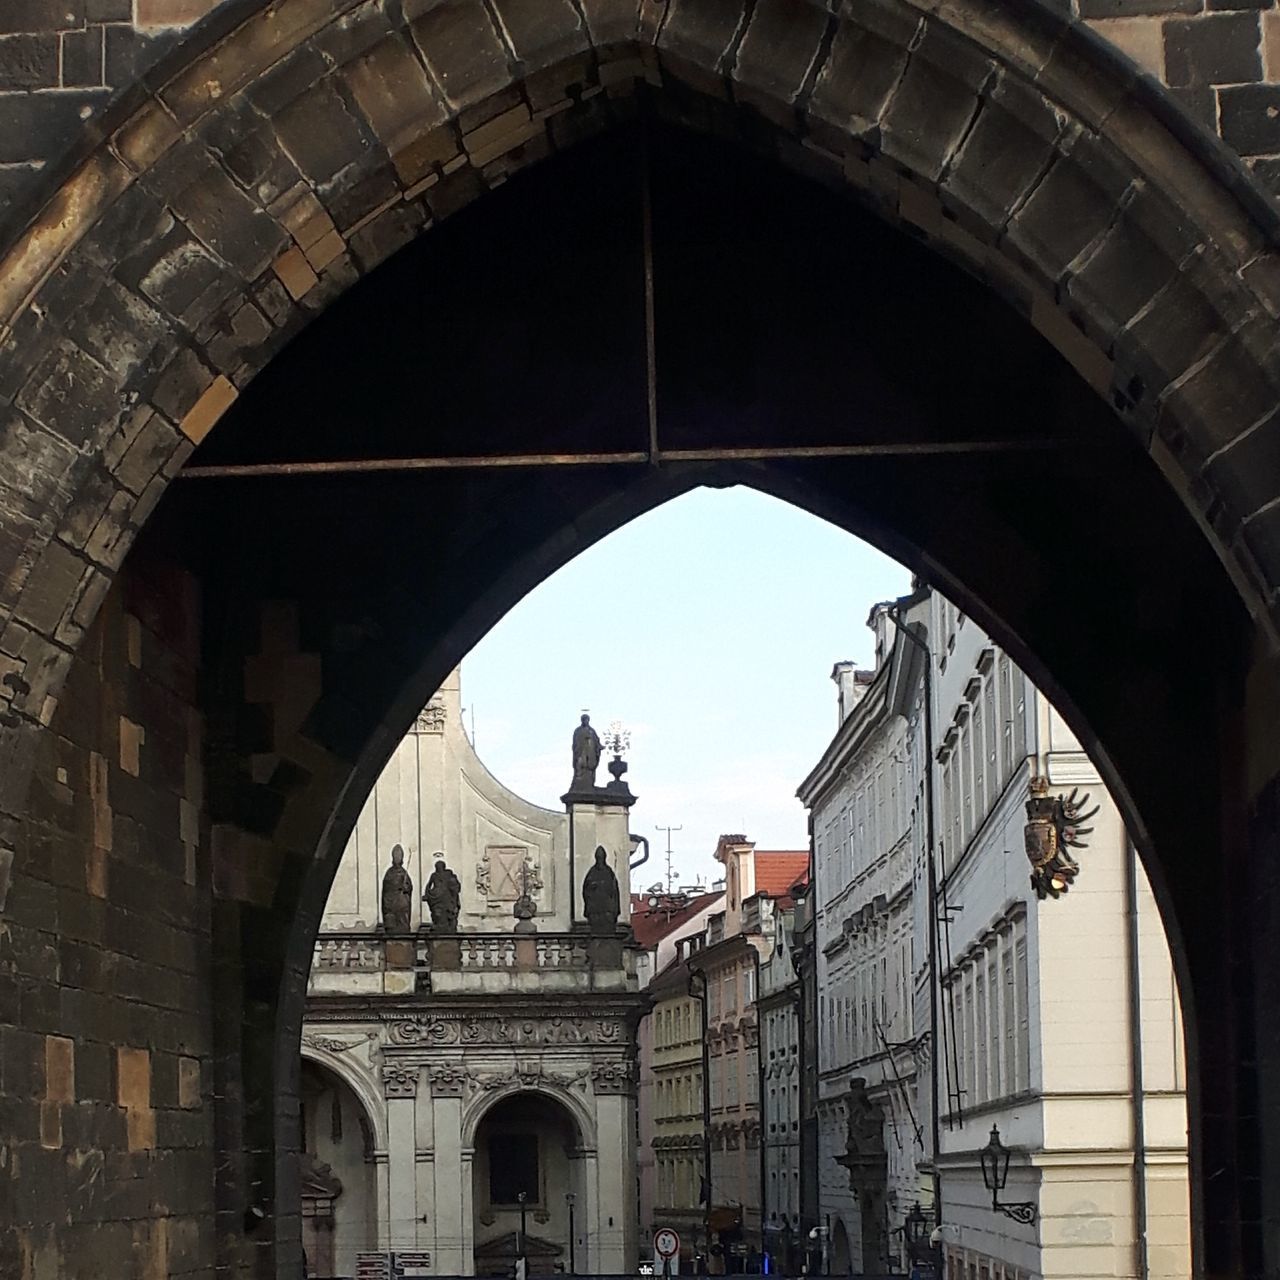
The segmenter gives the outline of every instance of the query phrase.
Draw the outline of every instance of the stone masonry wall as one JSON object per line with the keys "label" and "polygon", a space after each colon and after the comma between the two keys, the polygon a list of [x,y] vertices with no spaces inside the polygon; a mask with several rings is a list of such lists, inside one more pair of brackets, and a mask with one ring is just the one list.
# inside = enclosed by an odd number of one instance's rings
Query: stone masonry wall
{"label": "stone masonry wall", "polygon": [[[41,168],[65,151],[115,94],[135,81],[196,22],[230,0],[4,0],[0,5],[0,231],[22,219],[24,197],[34,189]],[[1049,7],[1083,22],[1168,87],[1186,111],[1240,155],[1269,189],[1280,193],[1280,0],[1043,0]]]}
{"label": "stone masonry wall", "polygon": [[0,1275],[17,1278],[102,1276],[128,1258],[137,1278],[210,1276],[214,1226],[211,1191],[214,1179],[208,870],[200,837],[202,721],[193,708],[198,621],[189,582],[178,573],[130,561],[130,570],[108,596],[69,673],[50,732],[43,736],[31,794],[29,850],[7,902],[0,957]]}

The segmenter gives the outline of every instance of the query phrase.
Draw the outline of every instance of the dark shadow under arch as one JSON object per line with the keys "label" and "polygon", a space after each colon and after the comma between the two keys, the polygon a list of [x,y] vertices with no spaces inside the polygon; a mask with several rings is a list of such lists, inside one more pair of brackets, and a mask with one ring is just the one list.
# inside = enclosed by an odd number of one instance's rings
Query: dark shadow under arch
{"label": "dark shadow under arch", "polygon": [[[847,202],[730,149],[659,129],[652,137],[659,431],[685,449],[768,444],[992,444],[992,450],[815,460],[683,462],[661,467],[595,467],[181,482],[166,502],[147,541],[179,548],[203,584],[214,740],[224,761],[209,799],[213,817],[269,841],[283,865],[272,903],[249,922],[254,934],[275,930],[259,957],[262,981],[284,974],[278,1000],[263,989],[243,1070],[289,1095],[313,933],[341,847],[365,793],[417,708],[466,650],[517,597],[570,556],[628,519],[694,484],[754,484],[876,543],[954,597],[1011,651],[1060,704],[1101,767],[1146,857],[1169,927],[1187,1002],[1193,1105],[1221,1027],[1222,927],[1234,906],[1222,883],[1222,812],[1240,801],[1220,769],[1224,710],[1239,703],[1248,626],[1224,572],[1144,451],[1015,309]],[[630,449],[646,442],[639,146],[612,141],[545,165],[391,261],[279,358],[195,458],[203,463],[366,456]],[[274,737],[270,712],[243,704],[243,667],[262,643],[263,607],[291,609],[293,643],[320,661],[324,687],[301,723]],[[282,1109],[277,1130],[249,1143],[288,1237],[290,1114]],[[1215,666],[1187,680],[1186,635],[1213,647]],[[1206,1126],[1192,1136],[1195,1163],[1227,1136]],[[316,747],[340,767],[316,770]]]}

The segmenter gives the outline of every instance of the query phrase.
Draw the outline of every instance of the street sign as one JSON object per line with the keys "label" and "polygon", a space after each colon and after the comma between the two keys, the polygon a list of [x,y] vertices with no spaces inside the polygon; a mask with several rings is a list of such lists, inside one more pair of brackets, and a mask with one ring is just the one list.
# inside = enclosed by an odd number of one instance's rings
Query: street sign
{"label": "street sign", "polygon": [[655,1253],[662,1259],[669,1259],[678,1255],[680,1250],[680,1238],[677,1232],[669,1228],[660,1228],[654,1235],[653,1241]]}

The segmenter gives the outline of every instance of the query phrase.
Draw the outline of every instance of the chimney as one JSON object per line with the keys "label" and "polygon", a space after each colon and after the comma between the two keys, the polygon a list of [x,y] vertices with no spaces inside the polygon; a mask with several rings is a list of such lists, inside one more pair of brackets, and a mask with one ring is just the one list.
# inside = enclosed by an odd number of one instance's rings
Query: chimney
{"label": "chimney", "polygon": [[881,602],[873,606],[868,617],[867,625],[871,628],[875,637],[875,669],[879,671],[891,650],[895,639],[896,625],[892,610],[895,602]]}
{"label": "chimney", "polygon": [[865,693],[873,678],[873,673],[857,668],[855,663],[842,660],[834,665],[831,676],[837,687],[838,711],[838,726],[843,724]]}

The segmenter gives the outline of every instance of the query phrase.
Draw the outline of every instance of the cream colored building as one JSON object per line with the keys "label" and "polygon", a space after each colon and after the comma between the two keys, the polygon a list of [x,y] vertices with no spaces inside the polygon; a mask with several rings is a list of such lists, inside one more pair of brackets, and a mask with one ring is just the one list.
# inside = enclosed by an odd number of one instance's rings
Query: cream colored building
{"label": "cream colored building", "polygon": [[[1190,1270],[1184,1055],[1181,1018],[1168,947],[1149,886],[1127,838],[1117,807],[1065,721],[1009,658],[972,622],[934,593],[931,612],[936,801],[943,903],[943,1049],[933,1060],[942,1075],[941,1169],[944,1206],[944,1246],[951,1276],[966,1280],[1081,1280],[1096,1276],[1181,1280]],[[1061,898],[1040,900],[1031,890],[1024,846],[1031,778],[1045,777],[1054,796],[1086,791],[1098,808],[1085,849],[1075,851],[1080,876]],[[1021,1224],[992,1209],[977,1159],[994,1125],[1013,1154],[1002,1202],[1034,1205],[1036,1221]]]}
{"label": "cream colored building", "polygon": [[[1190,1274],[1185,1081],[1181,1018],[1169,952],[1150,888],[1097,772],[1058,713],[989,637],[937,594],[923,591],[898,603],[898,614],[928,649],[927,686],[919,649],[896,631],[892,612],[873,610],[877,662],[872,673],[838,665],[840,727],[801,791],[813,820],[819,1061],[818,1143],[819,1220],[831,1215],[831,1270],[874,1269],[878,1260],[906,1263],[903,1227],[914,1198],[933,1216],[935,1185],[940,1192],[938,1237],[947,1280],[1086,1280],[1101,1276],[1172,1280]],[[1025,850],[1032,778],[1045,778],[1051,797],[1088,792],[1097,806],[1075,884],[1058,899],[1035,896]],[[1022,1220],[993,1206],[979,1163],[994,1126],[1011,1153],[1008,1180],[998,1199]],[[934,838],[933,878],[929,872],[930,805]],[[928,740],[924,708],[933,709]]]}
{"label": "cream colored building", "polygon": [[[927,1155],[917,1084],[918,1032],[914,1011],[915,921],[920,788],[923,760],[915,731],[922,709],[923,661],[911,646],[894,644],[895,626],[887,605],[877,605],[871,615],[878,661],[874,671],[859,671],[849,662],[838,663],[831,674],[837,689],[838,731],[797,793],[809,811],[814,846],[818,1045],[818,1176],[823,1224],[830,1230],[829,1253],[833,1274],[880,1273],[903,1261],[899,1226],[920,1193],[919,1166]],[[907,607],[908,621],[926,613],[923,601]]]}
{"label": "cream colored building", "polygon": [[[637,1251],[634,1170],[635,1029],[641,1011],[627,913],[631,848],[627,817],[634,798],[621,781],[568,792],[559,811],[530,804],[503,787],[478,760],[462,728],[459,677],[455,671],[396,750],[363,809],[333,885],[313,961],[302,1044],[305,1147],[303,1174],[304,1236],[312,1275],[382,1275],[392,1256],[405,1274],[508,1275],[518,1252],[527,1258],[529,1275],[566,1271],[615,1273],[631,1269]],[[617,878],[622,915],[613,931],[593,933],[584,920],[581,883],[599,848]],[[422,888],[441,857],[462,883],[457,932],[443,933],[423,919]],[[410,929],[390,933],[381,921],[382,881],[398,843],[413,883]],[[565,732],[565,784],[573,775]]]}
{"label": "cream colored building", "polygon": [[688,1270],[695,1254],[704,1248],[705,1207],[701,1194],[705,1175],[704,1146],[704,1045],[701,1001],[692,995],[690,956],[701,949],[706,935],[692,930],[677,943],[678,954],[648,989],[654,1003],[649,1017],[651,1043],[646,1054],[642,1045],[642,1079],[646,1078],[651,1092],[651,1107],[641,1134],[641,1145],[651,1152],[654,1182],[649,1220],[644,1225],[651,1231],[664,1227],[676,1229],[681,1239],[682,1270]]}

